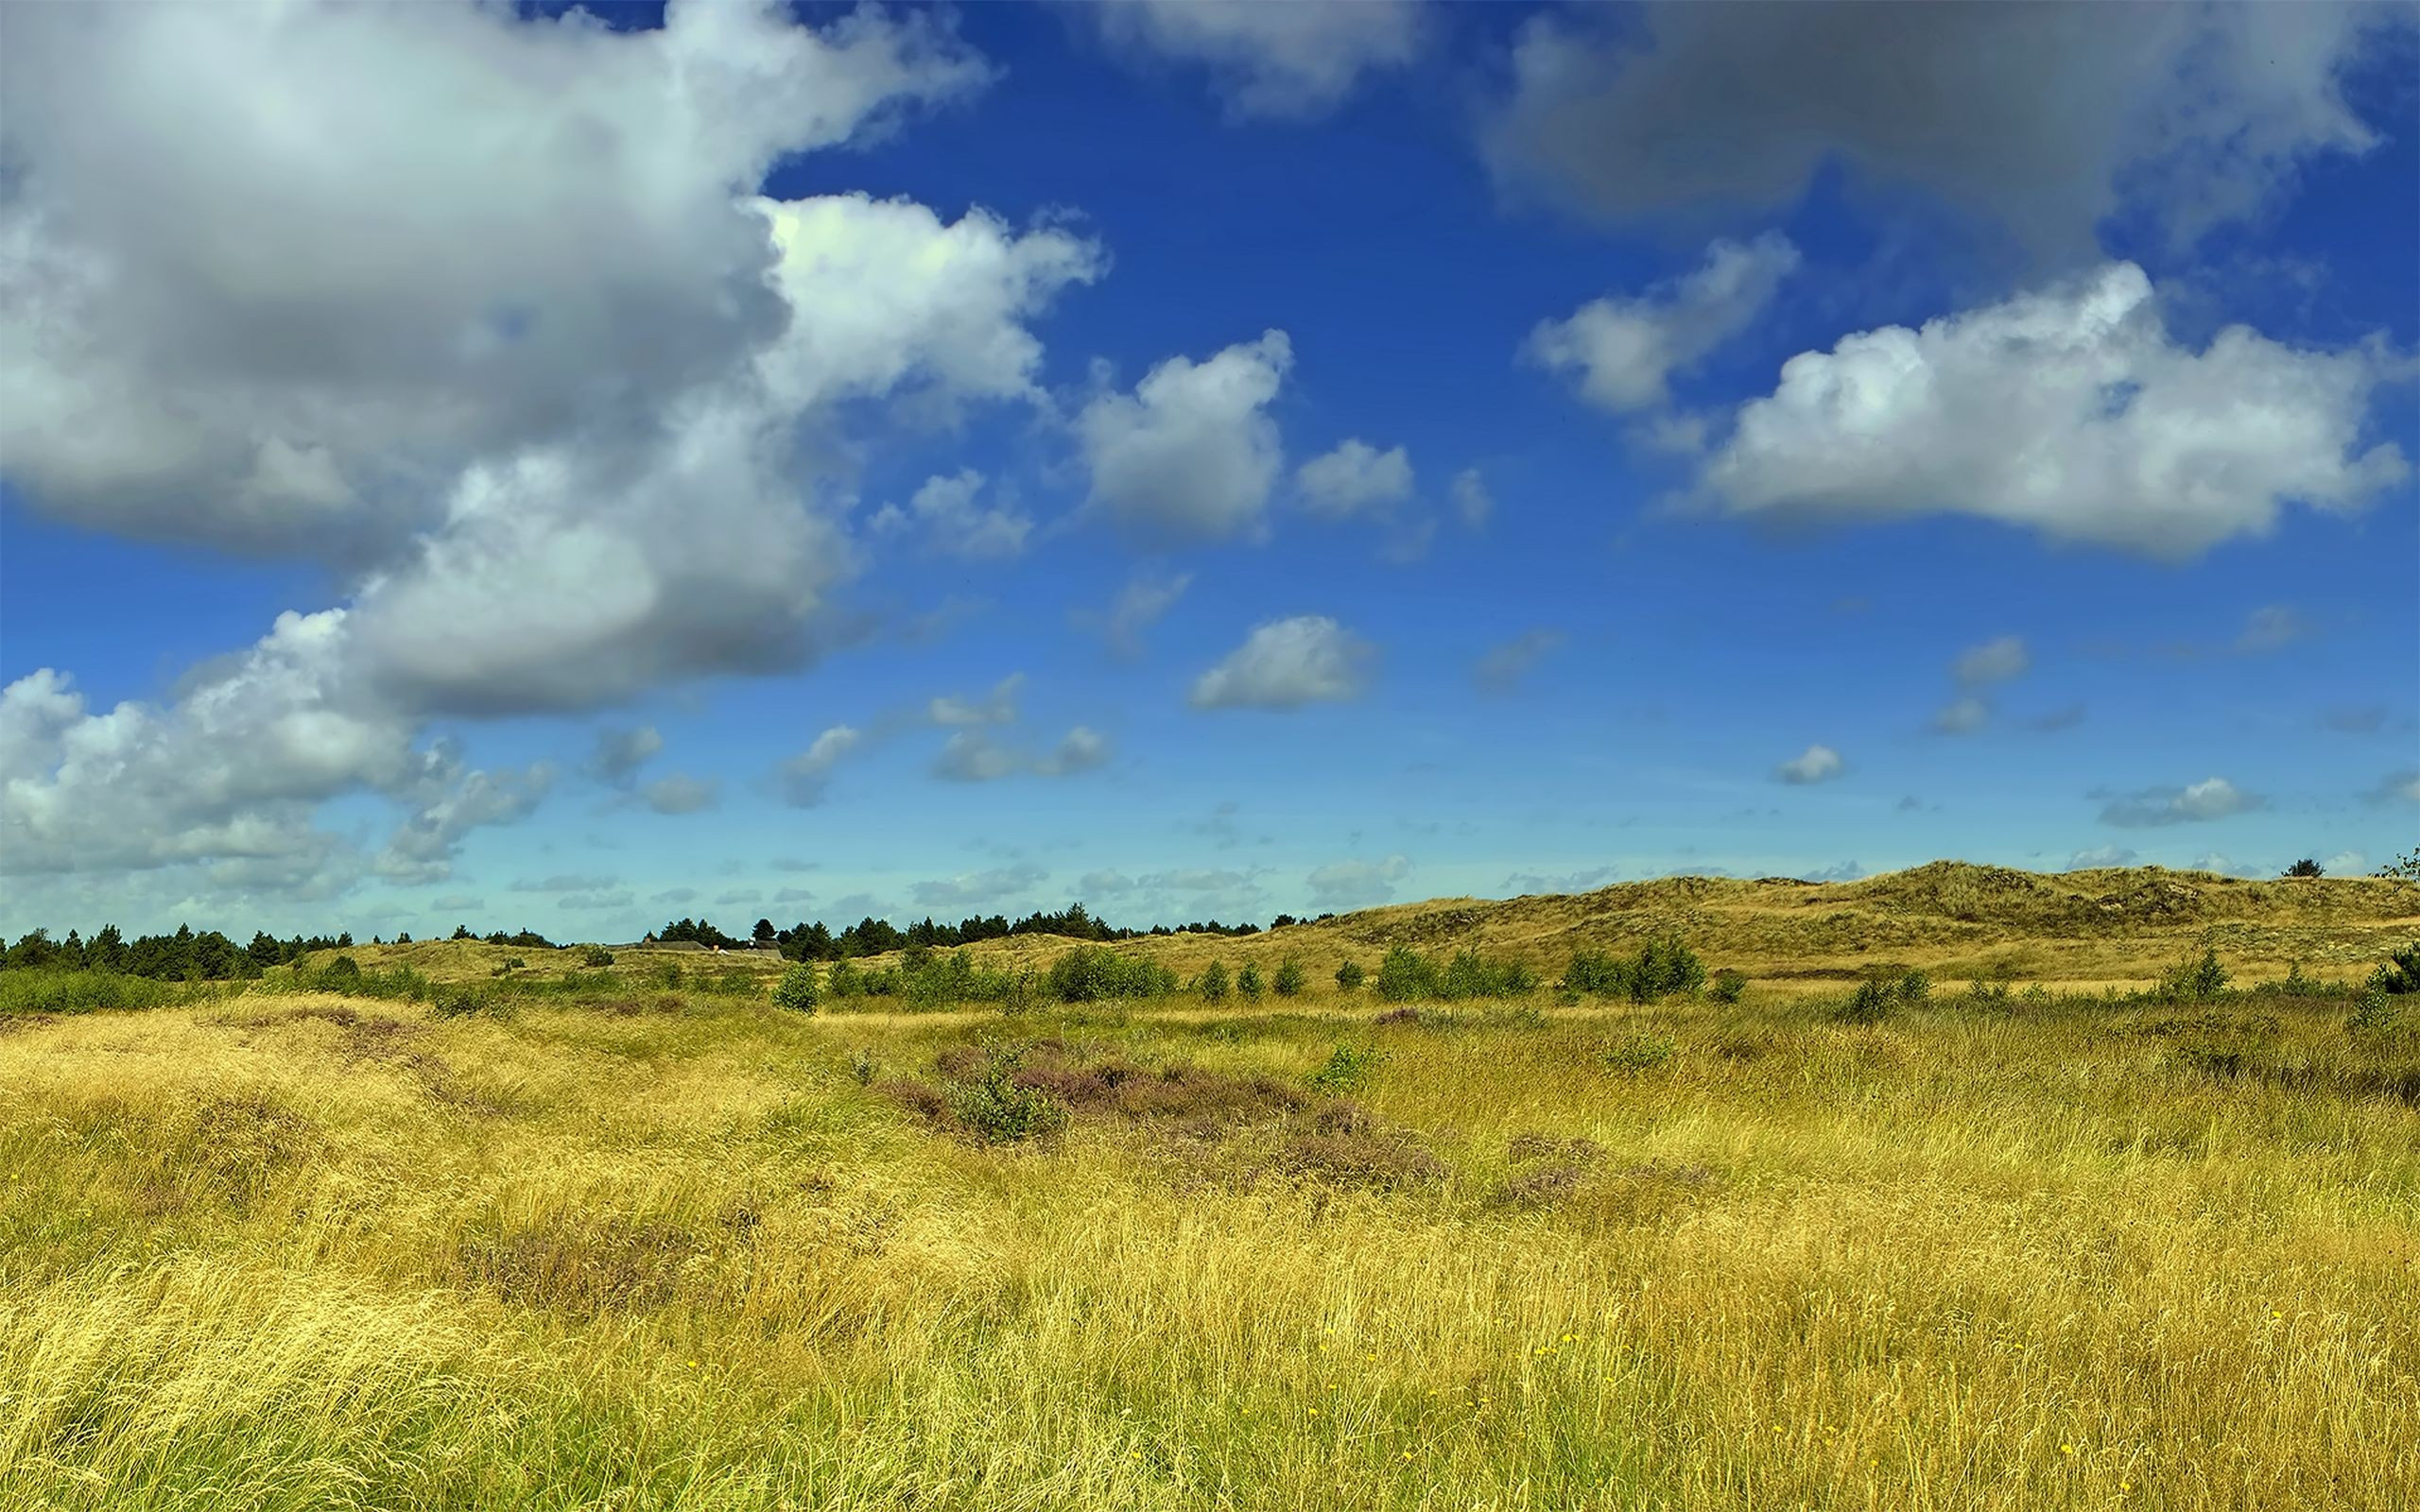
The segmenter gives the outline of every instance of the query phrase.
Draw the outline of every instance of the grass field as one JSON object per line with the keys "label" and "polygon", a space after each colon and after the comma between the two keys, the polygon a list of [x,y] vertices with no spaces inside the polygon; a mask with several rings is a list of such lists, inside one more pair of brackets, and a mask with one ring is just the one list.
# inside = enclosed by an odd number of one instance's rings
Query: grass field
{"label": "grass field", "polygon": [[264,990],[137,1012],[0,1017],[0,1508],[2398,1507],[2420,1504],[2420,1040],[2411,1024],[2347,1030],[2350,994],[2243,993],[2188,1005],[2074,994],[1971,999],[1950,984],[1880,1024],[1850,1025],[1801,982],[1757,982],[1742,1003],[1566,1007],[1532,1000],[1409,1011],[1327,990],[1288,1006],[792,1015],[740,997],[611,988],[493,1017],[438,1018],[417,1005]]}

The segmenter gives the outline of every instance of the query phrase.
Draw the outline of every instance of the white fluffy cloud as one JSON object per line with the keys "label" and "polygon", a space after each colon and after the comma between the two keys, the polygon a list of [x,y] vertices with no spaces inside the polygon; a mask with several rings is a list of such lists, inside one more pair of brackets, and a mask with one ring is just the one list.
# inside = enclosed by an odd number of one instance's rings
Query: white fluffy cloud
{"label": "white fluffy cloud", "polygon": [[821,803],[826,793],[831,772],[842,759],[864,744],[864,733],[856,728],[842,724],[823,730],[807,749],[785,761],[774,774],[785,801],[794,807],[811,807]]}
{"label": "white fluffy cloud", "polygon": [[1025,679],[1021,672],[1003,678],[980,700],[955,694],[939,696],[927,702],[926,716],[935,726],[951,727],[1007,724],[1017,718],[1018,700]]}
{"label": "white fluffy cloud", "polygon": [[1274,621],[1256,627],[1238,648],[1195,680],[1189,698],[1195,708],[1250,707],[1289,711],[1312,702],[1347,700],[1358,696],[1366,684],[1374,651],[1328,616],[1305,615]]}
{"label": "white fluffy cloud", "polygon": [[1060,229],[1043,227],[1019,235],[992,215],[977,209],[948,225],[927,207],[905,199],[874,200],[864,195],[838,195],[789,202],[756,200],[778,250],[772,281],[796,317],[783,340],[767,351],[760,367],[771,393],[788,409],[812,409],[845,397],[925,388],[949,399],[1033,399],[1043,347],[1024,325],[1068,284],[1094,282],[1106,266],[1099,247]]}
{"label": "white fluffy cloud", "polygon": [[639,790],[641,799],[651,811],[661,815],[685,815],[700,812],[714,806],[719,801],[720,784],[717,780],[696,778],[681,773],[670,773],[647,784]]}
{"label": "white fluffy cloud", "polygon": [[1705,488],[1734,513],[1822,518],[1894,518],[1939,512],[1969,514],[2074,540],[2178,559],[2235,536],[2266,534],[2289,501],[2349,512],[2409,471],[2394,444],[2360,445],[2370,398],[2389,366],[2375,351],[2298,351],[2240,326],[2225,329],[2198,353],[2169,338],[2142,271],[2119,263],[2083,280],[1910,329],[1886,326],[1789,359],[1774,392],[1741,407],[1734,433],[1703,472]]}
{"label": "white fluffy cloud", "polygon": [[[847,195],[779,204],[756,197],[763,173],[783,155],[867,138],[909,108],[964,94],[991,72],[933,18],[864,10],[809,27],[775,5],[673,3],[663,30],[616,33],[579,14],[529,21],[491,6],[9,9],[0,12],[0,150],[12,173],[0,211],[0,449],[9,481],[45,512],[129,535],[321,556],[351,584],[344,608],[285,617],[257,644],[205,670],[175,703],[86,712],[62,674],[44,671],[12,688],[0,813],[9,868],[235,867],[312,885],[364,866],[403,882],[441,876],[467,830],[527,813],[548,774],[478,772],[424,733],[435,716],[597,708],[665,682],[800,666],[830,643],[828,594],[856,565],[842,528],[806,490],[800,439],[838,429],[839,401],[883,399],[919,424],[973,402],[1038,403],[1039,344],[1026,324],[1058,291],[1099,275],[1098,249],[1056,227],[1016,232],[980,210],[949,224],[920,205]],[[374,858],[313,824],[320,803],[364,790],[391,799],[403,821]],[[651,748],[600,746],[592,773],[627,785]],[[677,810],[712,800],[710,785],[674,778],[641,797]]]}
{"label": "white fluffy cloud", "polygon": [[1416,0],[1287,0],[1283,3],[1226,3],[1222,0],[1099,0],[1085,9],[1112,44],[1132,53],[1208,65],[1230,112],[1238,116],[1301,117],[1323,112],[1339,104],[1365,73],[1405,65],[1417,54],[1423,32]]}
{"label": "white fluffy cloud", "polygon": [[1345,440],[1331,451],[1302,465],[1295,479],[1306,505],[1315,512],[1331,518],[1343,518],[1365,512],[1382,513],[1412,497],[1414,475],[1405,449],[1399,445],[1382,453],[1357,438]]}
{"label": "white fluffy cloud", "polygon": [[1075,430],[1090,470],[1093,500],[1122,524],[1142,535],[1173,540],[1214,540],[1259,534],[1270,492],[1284,460],[1278,427],[1265,409],[1277,396],[1293,361],[1287,334],[1272,330],[1254,342],[1231,346],[1198,365],[1179,355],[1152,368],[1132,394],[1107,393],[1095,398],[1075,419]]}
{"label": "white fluffy cloud", "polygon": [[2240,790],[2222,778],[2213,777],[2181,787],[2154,787],[2121,796],[2107,802],[2100,816],[2103,822],[2119,827],[2159,827],[2182,823],[2209,821],[2264,807],[2264,798]]}
{"label": "white fluffy cloud", "polygon": [[889,504],[871,522],[878,534],[920,530],[932,550],[970,560],[1002,560],[1021,554],[1034,523],[1030,517],[1010,507],[981,508],[975,502],[985,480],[983,474],[970,468],[953,475],[932,477],[917,490],[906,510]]}
{"label": "white fluffy cloud", "polygon": [[1379,860],[1352,859],[1329,863],[1311,871],[1305,878],[1313,907],[1340,911],[1374,906],[1393,899],[1395,885],[1409,877],[1413,868],[1407,857],[1397,853]]}
{"label": "white fluffy cloud", "polygon": [[1085,726],[1074,727],[1048,753],[1038,756],[980,728],[961,729],[953,733],[936,759],[932,770],[936,777],[958,782],[986,782],[1021,775],[1068,776],[1098,768],[1108,762],[1112,750],[1106,737]]}
{"label": "white fluffy cloud", "polygon": [[1501,181],[1605,216],[1771,211],[1795,202],[1826,162],[1882,181],[1921,187],[2004,224],[2046,255],[2089,251],[2097,221],[2128,202],[2151,209],[2180,241],[2262,209],[2311,156],[2365,150],[2379,139],[2346,105],[2336,76],[2374,28],[2402,24],[2390,7],[2181,5],[2074,8],[1999,4],[1910,7],[1761,6],[1749,23],[1736,8],[1666,2],[1638,13],[1584,8],[1544,14],[1524,25],[1512,50],[1512,85],[1484,126],[1485,153]]}
{"label": "white fluffy cloud", "polygon": [[1449,487],[1449,499],[1458,517],[1465,528],[1476,531],[1486,525],[1494,508],[1494,501],[1483,477],[1475,467],[1456,473]]}
{"label": "white fluffy cloud", "polygon": [[1719,240],[1710,247],[1703,266],[1683,279],[1664,284],[1634,299],[1600,298],[1582,305],[1568,318],[1540,322],[1523,350],[1529,360],[1573,378],[1582,396],[1602,408],[1621,413],[1656,407],[1668,402],[1669,376],[1692,366],[1744,328],[1770,303],[1783,280],[1798,266],[1799,253],[1786,238],[1772,232],[1747,244]]}
{"label": "white fluffy cloud", "polygon": [[1775,780],[1789,784],[1803,785],[1822,782],[1841,776],[1844,770],[1843,760],[1834,748],[1820,744],[1811,745],[1800,755],[1779,765],[1774,771]]}

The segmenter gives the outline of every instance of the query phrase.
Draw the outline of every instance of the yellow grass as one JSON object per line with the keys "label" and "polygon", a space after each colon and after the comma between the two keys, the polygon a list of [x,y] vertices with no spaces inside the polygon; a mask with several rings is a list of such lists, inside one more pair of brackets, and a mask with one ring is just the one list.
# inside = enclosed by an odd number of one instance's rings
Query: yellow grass
{"label": "yellow grass", "polygon": [[[1946,1002],[1873,1029],[1835,1024],[1813,1004],[1759,987],[1739,1007],[1465,1009],[1406,1025],[1334,993],[1287,1012],[793,1016],[730,999],[529,1006],[510,1021],[432,1019],[409,1005],[264,995],[190,1008],[0,1024],[0,1508],[2395,1508],[2420,1504],[2420,1073],[2411,1050],[2346,1035],[2343,1000],[2252,999],[2191,1012],[2072,1003],[1993,1010]],[[1007,1037],[1064,1039],[1072,1056],[1262,1074],[1305,1105],[1229,1122],[1085,1114],[1041,1145],[990,1148],[916,1120],[884,1084],[939,1080],[942,1050]],[[1342,1043],[1381,1056],[1353,1096],[1366,1118],[1434,1155],[1446,1174],[1392,1187],[1305,1175],[1286,1157],[1321,1103],[1304,1082]],[[2229,1080],[2196,1067],[2194,1048],[2240,1050],[2253,1069]]]}

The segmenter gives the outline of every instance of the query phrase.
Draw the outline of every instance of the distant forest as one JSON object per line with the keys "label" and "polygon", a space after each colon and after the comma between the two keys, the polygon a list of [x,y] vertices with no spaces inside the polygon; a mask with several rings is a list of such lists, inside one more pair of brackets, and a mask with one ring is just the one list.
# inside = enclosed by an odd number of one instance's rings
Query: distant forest
{"label": "distant forest", "polygon": [[[871,916],[836,933],[821,922],[782,929],[762,918],[746,936],[733,936],[703,920],[681,919],[647,935],[642,943],[692,943],[712,949],[772,948],[789,959],[829,961],[885,954],[913,945],[941,948],[1020,935],[1056,936],[1085,941],[1110,941],[1188,933],[1234,936],[1261,933],[1254,923],[1222,924],[1217,920],[1140,930],[1112,926],[1078,902],[1057,913],[1037,912],[1012,922],[1001,915],[969,918],[953,926],[928,918],[903,929]],[[60,940],[37,927],[0,951],[0,970],[98,970],[168,981],[237,980],[254,977],[317,951],[352,949],[356,943],[352,933],[280,938],[259,930],[245,946],[216,930],[198,932],[182,925],[172,935],[147,935],[129,939],[115,924],[108,924],[87,940],[72,928]],[[561,945],[533,931],[476,933],[461,924],[448,937],[528,949],[558,949]],[[1283,913],[1269,926],[1274,930],[1305,921]],[[413,943],[407,931],[394,936],[393,944]]]}

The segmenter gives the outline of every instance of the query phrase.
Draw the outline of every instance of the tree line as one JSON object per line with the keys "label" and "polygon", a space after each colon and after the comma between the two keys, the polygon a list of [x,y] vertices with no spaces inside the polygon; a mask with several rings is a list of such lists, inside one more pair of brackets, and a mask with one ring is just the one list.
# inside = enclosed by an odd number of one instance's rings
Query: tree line
{"label": "tree line", "polygon": [[[904,928],[871,916],[836,932],[821,921],[778,928],[768,919],[760,919],[746,937],[730,935],[705,920],[683,918],[649,933],[641,943],[692,943],[711,949],[772,948],[790,960],[835,961],[887,954],[912,948],[942,948],[1027,935],[1047,935],[1097,943],[1182,934],[1202,934],[1230,937],[1258,935],[1261,926],[1250,923],[1224,924],[1214,919],[1178,926],[1159,925],[1147,929],[1115,926],[1090,913],[1079,901],[1062,911],[1038,911],[1011,922],[1005,915],[971,916],[953,925],[927,917]],[[1274,930],[1305,921],[1282,913],[1269,926]]]}

